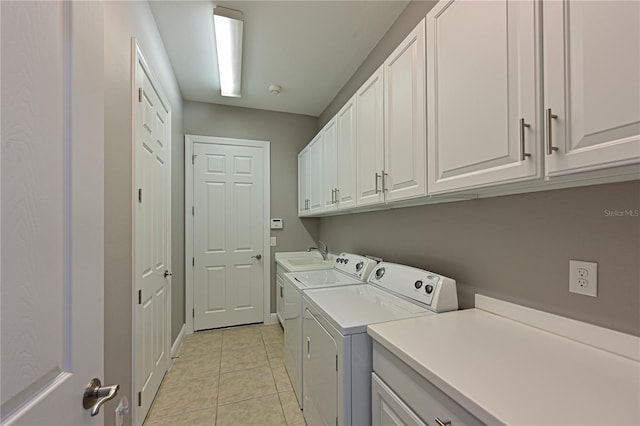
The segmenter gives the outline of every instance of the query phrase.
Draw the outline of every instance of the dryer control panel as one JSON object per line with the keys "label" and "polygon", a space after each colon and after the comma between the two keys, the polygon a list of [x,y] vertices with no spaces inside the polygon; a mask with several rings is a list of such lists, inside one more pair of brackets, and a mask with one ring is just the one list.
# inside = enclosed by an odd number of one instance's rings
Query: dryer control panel
{"label": "dryer control panel", "polygon": [[377,262],[369,258],[359,255],[344,252],[337,256],[334,264],[334,268],[349,275],[366,282],[372,270],[376,266]]}

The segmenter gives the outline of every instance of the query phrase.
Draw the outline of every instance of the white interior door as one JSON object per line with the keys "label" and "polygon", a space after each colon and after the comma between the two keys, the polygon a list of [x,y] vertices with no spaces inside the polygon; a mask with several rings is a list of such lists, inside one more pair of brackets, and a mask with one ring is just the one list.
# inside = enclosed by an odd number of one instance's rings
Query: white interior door
{"label": "white interior door", "polygon": [[15,2],[1,1],[1,112],[2,118],[1,155],[1,420],[2,424],[38,425],[42,424],[97,425],[103,422],[102,412],[93,418],[82,406],[84,386],[94,377],[103,378],[103,350],[104,162],[103,13],[101,4],[96,2]]}
{"label": "white interior door", "polygon": [[269,261],[268,253],[263,252],[265,237],[264,202],[265,193],[264,162],[265,151],[262,147],[231,144],[194,143],[193,154],[193,253],[194,280],[193,285],[194,330],[199,330],[259,322],[263,322],[264,263]]}
{"label": "white interior door", "polygon": [[135,389],[137,398],[135,424],[141,424],[169,366],[170,340],[169,324],[170,320],[170,195],[170,134],[171,112],[159,86],[153,82],[149,68],[136,46],[136,77],[137,100],[135,107],[135,187],[137,191],[135,206],[135,288],[136,292],[134,325],[135,329]]}

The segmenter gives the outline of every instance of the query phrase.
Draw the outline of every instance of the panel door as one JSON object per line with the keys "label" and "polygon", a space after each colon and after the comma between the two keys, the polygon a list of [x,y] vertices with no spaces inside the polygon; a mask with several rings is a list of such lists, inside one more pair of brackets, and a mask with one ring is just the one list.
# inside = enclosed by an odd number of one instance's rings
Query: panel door
{"label": "panel door", "polygon": [[401,200],[426,195],[427,178],[426,173],[426,132],[425,91],[425,23],[424,18],[384,63],[384,80],[385,92],[384,96],[385,136],[384,140],[385,152],[385,194],[387,201]]}
{"label": "panel door", "polygon": [[425,426],[424,422],[403,402],[401,398],[374,373],[372,373],[372,426]]}
{"label": "panel door", "polygon": [[2,64],[1,75],[1,229],[1,331],[0,335],[1,423],[27,425],[102,425],[104,410],[114,410],[116,402],[108,402],[97,416],[92,417],[82,404],[83,391],[93,376],[103,381],[104,273],[104,71],[103,8],[98,2],[4,2],[0,3]]}
{"label": "panel door", "polygon": [[135,209],[135,287],[137,298],[134,323],[135,329],[135,390],[141,393],[141,401],[135,416],[136,425],[141,423],[149,409],[169,364],[170,340],[170,314],[169,277],[171,255],[170,246],[170,198],[171,190],[170,171],[171,135],[170,131],[171,115],[169,106],[164,104],[160,97],[161,89],[154,86],[143,60],[140,56],[136,66],[136,86],[139,90],[135,113],[135,187],[138,191]]}
{"label": "panel door", "polygon": [[322,212],[324,207],[323,194],[323,154],[322,133],[319,133],[309,144],[309,200],[309,214],[313,215]]}
{"label": "panel door", "polygon": [[[591,2],[587,1],[556,1],[543,3],[545,117],[548,125],[545,142],[546,174],[552,176],[630,164],[640,163],[640,1]],[[547,113],[556,116],[547,118]]]}
{"label": "panel door", "polygon": [[263,321],[263,259],[256,259],[264,246],[263,199],[264,195],[263,174],[263,149],[257,147],[202,143],[194,143],[194,150],[194,261],[194,330],[200,330],[259,322]]}
{"label": "panel door", "polygon": [[535,178],[540,175],[541,154],[539,149],[540,127],[537,111],[538,99],[536,84],[538,25],[538,2],[529,0],[519,1],[495,1],[485,2],[452,0],[438,3],[427,15],[426,22],[427,57],[428,185],[430,194],[443,193]]}
{"label": "panel door", "polygon": [[356,99],[355,94],[342,108],[338,113],[336,117],[337,123],[337,150],[339,154],[337,158],[338,168],[337,200],[338,204],[338,209],[342,210],[352,208],[356,206],[357,152],[356,127]]}
{"label": "panel door", "polygon": [[309,310],[305,309],[303,320],[303,379],[304,417],[308,425],[337,425],[338,376],[336,367],[337,345],[330,333],[318,322]]}
{"label": "panel door", "polygon": [[304,216],[308,215],[309,203],[309,150],[306,148],[298,154],[298,216]]}
{"label": "panel door", "polygon": [[323,172],[323,212],[334,211],[337,209],[337,195],[338,179],[337,124],[335,116],[322,130]]}
{"label": "panel door", "polygon": [[384,203],[384,198],[381,175],[384,167],[384,142],[383,67],[382,65],[356,93],[356,115],[357,165],[357,205],[360,206]]}

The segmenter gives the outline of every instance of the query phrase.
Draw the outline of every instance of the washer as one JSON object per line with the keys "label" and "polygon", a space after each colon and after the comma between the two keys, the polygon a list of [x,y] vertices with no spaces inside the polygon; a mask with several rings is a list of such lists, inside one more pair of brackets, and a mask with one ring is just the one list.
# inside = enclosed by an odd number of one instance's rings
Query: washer
{"label": "washer", "polygon": [[348,253],[341,253],[335,260],[333,269],[313,271],[296,272],[284,274],[284,358],[285,366],[289,375],[299,405],[303,409],[303,401],[302,372],[303,368],[302,355],[303,348],[302,333],[302,316],[303,310],[302,303],[303,293],[312,288],[324,287],[322,288],[361,284],[366,281],[377,262],[367,257]]}
{"label": "washer", "polygon": [[403,265],[382,262],[377,265],[369,278],[368,283],[327,289],[311,289],[303,293],[303,382],[304,416],[308,425],[371,425],[371,398],[372,342],[366,331],[367,325],[454,310],[458,308],[455,280],[437,274]]}

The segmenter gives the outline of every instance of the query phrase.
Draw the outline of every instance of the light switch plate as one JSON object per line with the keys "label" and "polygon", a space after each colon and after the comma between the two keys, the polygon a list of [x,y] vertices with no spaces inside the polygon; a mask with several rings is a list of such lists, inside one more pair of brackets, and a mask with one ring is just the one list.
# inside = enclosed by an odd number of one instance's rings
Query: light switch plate
{"label": "light switch plate", "polygon": [[270,238],[270,246],[275,247],[276,245],[276,238],[277,237],[273,236],[271,237]]}
{"label": "light switch plate", "polygon": [[583,294],[588,296],[597,297],[597,262],[592,262],[570,260],[569,267],[569,291],[573,293]]}

